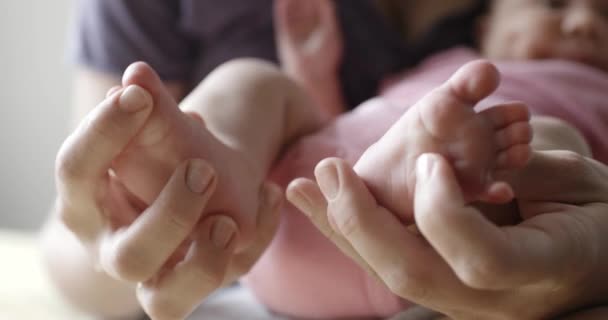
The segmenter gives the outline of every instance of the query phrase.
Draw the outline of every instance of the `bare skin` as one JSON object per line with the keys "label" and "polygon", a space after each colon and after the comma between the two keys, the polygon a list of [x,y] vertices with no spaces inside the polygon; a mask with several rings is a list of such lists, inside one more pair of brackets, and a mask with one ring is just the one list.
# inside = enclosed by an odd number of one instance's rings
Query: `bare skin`
{"label": "bare skin", "polygon": [[[415,160],[421,153],[436,152],[444,155],[452,161],[469,199],[481,199],[493,202],[506,202],[512,198],[512,190],[505,184],[493,180],[494,172],[523,166],[529,157],[529,144],[532,138],[527,109],[521,102],[493,107],[478,114],[473,109],[478,102],[491,94],[499,85],[499,76],[497,70],[487,63],[479,63],[462,70],[443,86],[435,90],[410,109],[377,143],[365,152],[354,168],[367,183],[372,192],[381,203],[411,222],[413,193],[415,182],[413,171]],[[337,108],[326,104],[336,104],[340,95],[339,89],[328,92],[327,86],[317,91],[318,79],[335,79],[337,59],[341,55],[342,39],[330,1],[316,0],[303,2],[294,0],[281,0],[276,4],[277,38],[282,64],[288,73],[300,81],[317,100],[325,103],[322,109]],[[403,181],[407,181],[407,186],[402,186]],[[402,190],[408,190],[408,194],[403,194]]]}
{"label": "bare skin", "polygon": [[[234,218],[239,226],[239,249],[247,246],[249,239],[255,235],[255,213],[246,211],[258,207],[259,191],[272,164],[290,141],[317,127],[321,122],[309,99],[287,79],[262,63],[240,62],[242,65],[221,68],[204,81],[182,104],[183,113],[152,70],[144,64],[133,64],[123,76],[123,90],[137,90],[141,100],[146,100],[155,107],[140,132],[112,163],[117,176],[129,190],[146,203],[155,198],[176,165],[187,158],[202,158],[209,162],[217,173],[217,188],[202,216],[214,214],[226,214]],[[404,159],[414,159],[425,152],[440,152],[452,160],[472,199],[482,198],[497,202],[506,202],[514,196],[507,184],[492,180],[495,170],[507,170],[523,166],[528,158],[531,137],[527,109],[521,104],[501,105],[477,114],[473,109],[476,103],[491,93],[499,83],[496,70],[488,63],[478,62],[465,67],[443,86],[433,92],[406,113],[400,121],[359,161],[361,175],[369,177],[370,187],[380,195],[385,195],[386,205],[402,208],[403,216],[412,211],[412,198],[391,194],[392,190],[401,190],[399,185],[374,184],[400,172],[378,172],[376,164],[367,169],[365,164],[373,164],[379,159],[400,162]],[[178,263],[185,255],[185,250],[177,250],[170,258],[169,263]],[[415,180],[409,179],[407,188],[415,185]],[[287,90],[276,90],[279,85]],[[413,163],[404,161],[406,167]]]}
{"label": "bare skin", "polygon": [[[173,212],[173,205],[184,202],[184,198],[180,195],[190,195],[185,190],[186,185],[179,184],[185,176],[187,165],[182,163],[174,172],[174,178],[170,179],[166,186],[166,191],[159,194],[165,195],[156,199],[143,212],[141,207],[130,208],[129,212],[132,218],[139,217],[134,221],[125,223],[121,219],[115,220],[116,216],[120,216],[125,212],[119,208],[118,203],[124,204],[123,200],[129,193],[122,189],[111,197],[101,200],[97,197],[107,191],[108,186],[117,187],[116,180],[112,179],[112,184],[107,184],[105,179],[109,168],[108,164],[112,161],[116,151],[123,147],[122,143],[127,143],[134,133],[131,129],[138,129],[141,123],[126,125],[129,116],[125,114],[113,114],[109,108],[103,108],[103,102],[101,108],[105,111],[99,112],[88,118],[90,122],[96,125],[83,128],[74,133],[70,139],[65,143],[58,161],[58,184],[62,186],[56,207],[57,215],[60,219],[53,219],[51,225],[57,225],[60,220],[70,224],[60,226],[63,228],[67,227],[76,234],[90,252],[82,253],[92,255],[98,260],[105,260],[115,263],[104,266],[118,272],[117,276],[124,280],[135,277],[142,280],[148,275],[148,271],[134,270],[124,273],[129,268],[124,268],[124,263],[130,259],[108,260],[107,256],[115,258],[117,253],[108,251],[99,252],[94,249],[95,245],[113,240],[127,247],[136,248],[155,248],[154,241],[140,241],[137,236],[145,235],[147,231],[152,230],[154,225],[150,225],[145,217],[167,214],[165,218],[170,218],[176,213],[191,217],[198,217],[208,198],[211,197],[210,192],[212,188],[206,190],[202,196],[196,194],[185,202],[189,203],[187,210],[179,210],[182,212]],[[212,280],[203,288],[193,288],[182,282],[168,281],[175,285],[163,286],[145,286],[139,291],[145,293],[141,303],[149,313],[156,313],[154,317],[160,319],[178,314],[186,314],[191,306],[187,304],[194,304],[220,285],[224,279],[234,278],[234,275],[242,273],[262,251],[267,239],[258,239],[259,246],[250,247],[250,252],[243,252],[233,257],[234,246],[230,245],[222,251],[206,244],[206,237],[210,236],[209,225],[217,220],[226,220],[222,218],[210,217],[210,221],[205,221],[206,226],[199,229],[199,239],[197,248],[203,255],[208,254],[213,263],[209,262],[204,265],[199,265],[200,269],[192,268],[187,268],[191,273],[203,272]],[[366,256],[376,269],[386,275],[395,274],[394,265],[381,266],[384,261],[380,260],[373,261],[370,256]],[[105,138],[95,134],[98,128],[103,128],[102,132],[114,132],[118,139],[114,139],[109,143]],[[148,258],[157,263],[163,264],[165,251],[160,255],[156,250],[141,250],[155,253]],[[591,25],[587,23],[568,23],[569,31],[581,30],[580,28]],[[377,239],[367,238],[367,242],[377,244],[384,249],[387,243],[385,238]],[[184,240],[181,235],[166,233],[171,230],[164,230],[159,234],[170,235],[173,243]],[[456,288],[448,298],[462,296],[462,292],[467,292],[468,288]],[[96,288],[108,282],[107,277],[101,277],[102,281],[98,283],[91,282],[87,287]],[[99,270],[93,271],[92,267],[87,259],[86,269],[91,271],[91,278],[97,277]],[[267,228],[255,227],[262,233],[267,232],[272,235],[272,229],[266,220]],[[598,22],[598,19],[570,19],[569,22]],[[458,300],[461,307],[471,306],[476,307],[474,303]],[[588,13],[595,12],[602,12],[602,10],[585,10],[585,17],[595,17]],[[139,233],[133,232],[125,236],[123,231],[128,228],[133,230],[140,229]],[[65,265],[62,261],[55,266],[57,270],[66,270]],[[269,207],[261,206],[267,214],[261,214],[262,217],[270,215],[268,213],[274,204]],[[395,249],[395,257],[405,251],[402,247]],[[436,305],[442,305],[441,296],[434,300]],[[591,1],[572,1],[573,4],[592,3]],[[196,220],[186,227],[194,230]],[[76,300],[83,299],[82,294],[74,294]],[[110,104],[116,104],[116,96],[109,100]],[[440,233],[428,231],[430,238]],[[100,142],[103,147],[113,145],[117,148],[99,148]],[[162,308],[170,305],[176,306],[174,310]],[[586,243],[601,243],[601,241],[590,240]],[[590,206],[582,210],[592,211],[594,207]],[[73,282],[68,276],[63,283]],[[198,176],[201,178],[214,176],[214,174]],[[597,210],[597,217],[601,217],[602,210]],[[371,236],[377,238],[379,234],[371,232]],[[126,131],[115,132],[117,129],[126,129],[131,128]],[[82,250],[81,246],[74,247],[75,251]],[[116,309],[117,305],[109,303],[112,309]],[[403,294],[407,296],[416,295],[411,292]],[[586,283],[591,284],[597,283],[591,279]],[[97,242],[90,242],[91,239],[102,239]],[[456,254],[465,255],[472,253],[460,252]],[[175,314],[167,315],[168,311],[175,311]],[[567,211],[568,207],[563,206],[559,208]],[[346,236],[356,237],[355,232]],[[361,244],[357,249],[366,249]],[[94,300],[103,300],[108,298],[102,297]],[[52,232],[48,238],[55,238]],[[371,215],[379,222],[378,216]],[[88,156],[83,154],[83,150],[88,152]],[[334,206],[336,211],[340,211],[338,206]],[[227,230],[226,234],[231,234],[233,231]],[[183,261],[188,265],[193,266],[188,261]],[[472,316],[480,316],[473,311]],[[94,189],[87,186],[97,185]],[[70,234],[67,232],[63,232],[59,235]],[[366,243],[365,239],[357,244]],[[526,273],[526,270],[518,270],[522,273]],[[185,277],[173,277],[174,280]],[[104,223],[95,224],[105,219]],[[600,229],[596,234],[603,234]],[[480,252],[473,252],[473,257]],[[402,234],[403,229],[396,232]],[[233,221],[227,223],[233,226]],[[67,242],[72,243],[71,237]],[[232,276],[225,276],[224,272]],[[449,305],[447,309],[437,308],[444,310],[449,310]],[[514,15],[505,15],[509,18]],[[595,52],[604,52],[597,49]],[[369,254],[372,250],[363,253]],[[106,307],[101,307],[107,310],[103,312],[108,312]],[[392,284],[398,287],[400,284]],[[73,291],[78,292],[81,288]],[[527,31],[530,28],[523,28]],[[92,170],[82,170],[87,168]],[[77,258],[82,261],[82,257]],[[146,272],[146,276],[141,275]],[[268,219],[275,221],[277,219]],[[66,248],[59,246],[64,250]],[[579,9],[583,8],[574,6]],[[157,299],[159,297],[165,299]]]}
{"label": "bare skin", "polygon": [[[188,158],[202,158],[210,162],[218,173],[218,188],[207,207],[208,213],[231,213],[240,225],[244,244],[251,236],[255,217],[247,208],[256,208],[259,190],[272,163],[289,141],[302,134],[289,129],[311,127],[307,119],[298,117],[287,119],[281,116],[285,111],[281,101],[301,101],[299,96],[274,98],[272,93],[257,101],[250,98],[236,99],[234,112],[220,118],[214,118],[218,106],[211,108],[214,99],[207,98],[206,82],[225,80],[213,75],[201,85],[202,94],[185,102],[194,108],[193,113],[198,116],[191,117],[181,111],[152,70],[143,64],[135,64],[125,72],[124,83],[128,86],[138,85],[143,99],[150,99],[145,92],[149,92],[155,107],[143,128],[113,163],[113,169],[128,189],[145,202],[155,198],[177,164]],[[473,108],[479,101],[489,95],[499,84],[499,76],[495,68],[487,62],[476,62],[465,66],[443,85],[430,93],[406,112],[388,132],[363,155],[354,168],[366,181],[371,190],[382,204],[404,217],[412,217],[412,198],[415,182],[413,171],[415,160],[420,154],[436,151],[452,161],[469,200],[482,199],[497,203],[503,203],[513,199],[513,192],[507,184],[494,180],[493,176],[496,171],[513,169],[525,165],[529,157],[531,136],[528,110],[520,103],[499,105],[476,114]],[[299,114],[307,114],[308,105],[301,104],[291,107]],[[259,110],[256,105],[271,105],[273,101],[280,101],[277,108],[269,107]],[[259,115],[257,119],[246,116],[252,109]],[[259,133],[260,128],[269,128],[269,135]],[[242,129],[242,123],[247,123],[251,130]],[[408,197],[399,191],[409,189]],[[407,186],[400,186],[400,181],[407,181]],[[207,121],[208,130],[202,122]]]}
{"label": "bare skin", "polygon": [[274,16],[277,47],[282,70],[302,87],[316,103],[317,108],[325,119],[332,119],[346,110],[346,103],[341,93],[338,71],[342,60],[343,50],[342,35],[339,24],[335,16],[335,8],[333,2],[324,0],[297,1],[289,0],[276,0],[274,7]]}
{"label": "bare skin", "polygon": [[354,169],[364,180],[379,202],[401,217],[411,221],[413,212],[412,202],[416,181],[414,172],[416,158],[423,153],[438,153],[449,159],[454,167],[468,200],[483,200],[495,203],[503,203],[513,199],[513,192],[508,184],[495,180],[494,175],[498,172],[522,167],[529,159],[532,134],[527,107],[521,103],[513,103],[495,106],[478,113],[472,107],[489,95],[499,86],[499,73],[490,63],[481,61],[465,65],[443,85],[429,93],[407,111],[388,131],[383,137],[364,153],[355,165]]}
{"label": "bare skin", "polygon": [[[500,228],[478,217],[480,213],[492,215],[492,211],[470,207],[471,191],[451,158],[438,147],[432,157],[441,169],[431,169],[427,161],[420,161],[420,175],[413,173],[417,158],[401,162],[394,160],[402,158],[398,148],[393,152],[394,158],[384,159],[386,148],[368,149],[370,159],[362,171],[361,159],[354,171],[343,161],[332,159],[321,162],[315,171],[317,183],[304,179],[294,181],[288,189],[288,199],[311,217],[312,222],[345,253],[388,286],[395,294],[443,312],[456,319],[534,319],[550,317],[583,306],[605,305],[605,281],[598,279],[605,271],[605,258],[595,262],[587,259],[604,240],[598,237],[604,219],[597,220],[605,210],[604,179],[593,176],[606,169],[587,170],[599,164],[573,153],[538,154],[524,170],[510,179],[518,196],[531,199],[520,203],[521,214],[527,221],[514,227]],[[501,45],[500,58],[524,58],[569,57],[559,55],[562,38],[566,49],[569,42],[585,44],[570,47],[576,55],[595,40],[598,44],[606,29],[600,13],[605,1],[497,1],[492,19],[510,5],[493,24],[483,23],[484,40],[483,50],[492,56],[492,46]],[[533,119],[536,135],[531,145],[538,150],[565,149],[589,156],[589,148],[576,129],[552,119]],[[414,235],[394,218],[407,212],[408,199],[400,199],[399,194],[409,194],[410,199],[415,195],[416,201],[416,221],[427,225],[419,228],[427,242]],[[516,55],[518,50],[538,43],[547,44],[549,49],[541,56]],[[604,319],[606,307],[563,317],[570,319]],[[390,170],[394,173],[369,188],[374,173]],[[529,156],[529,146],[527,150],[511,151],[508,157],[525,158]],[[595,292],[580,294],[581,283],[593,283]],[[396,129],[391,142],[399,144],[400,135],[408,130],[404,125],[400,130]],[[386,210],[383,205],[390,203],[401,205],[407,210]],[[528,19],[513,19],[516,10],[523,8]],[[554,32],[561,21],[565,38]],[[580,228],[596,231],[584,234],[581,241]],[[558,171],[557,179],[547,184],[547,176],[554,177]],[[420,315],[407,314],[402,317],[419,319]],[[569,171],[577,167],[583,176]],[[504,40],[505,33],[512,36],[512,40]],[[572,201],[585,204],[572,206]],[[500,26],[504,33],[496,35]],[[602,50],[594,50],[595,54],[601,55]],[[588,171],[593,171],[593,175],[584,175]]]}
{"label": "bare skin", "polygon": [[[520,208],[526,219],[514,225],[500,227],[488,221],[484,216],[492,212],[467,204],[449,162],[438,154],[425,154],[417,160],[416,219],[420,233],[414,234],[396,219],[394,213],[379,205],[349,164],[339,159],[325,159],[316,168],[316,182],[306,179],[295,180],[288,188],[288,199],[309,216],[312,222],[345,253],[385,284],[397,295],[443,313],[454,319],[604,319],[608,284],[604,276],[608,261],[608,256],[598,249],[607,241],[603,229],[608,221],[605,217],[608,166],[568,151],[536,151],[527,166],[515,172],[508,178],[519,198],[527,199]],[[549,185],[544,178],[549,171],[554,178]],[[338,192],[330,192],[327,185],[338,185]]]}
{"label": "bare skin", "polygon": [[[293,96],[278,94],[274,91],[261,91],[258,82],[267,83],[268,78],[258,75],[238,91],[242,93],[226,104],[226,108],[233,107],[232,112],[222,109],[221,115],[214,114],[218,104],[212,104],[207,92],[214,92],[205,85],[225,88],[226,82],[218,80],[232,79],[218,71],[222,77],[202,84],[205,94],[195,94],[185,101],[186,108],[194,108],[194,117],[183,114],[170,99],[154,93],[160,83],[149,67],[139,64],[133,67],[141,79],[137,80],[137,90],[141,90],[143,99],[147,101],[146,92],[150,91],[156,113],[152,112],[136,137],[113,163],[118,178],[124,180],[127,188],[131,187],[133,192],[151,192],[155,185],[161,186],[164,181],[151,179],[163,172],[170,173],[176,159],[161,157],[167,153],[189,157],[200,157],[212,164],[217,172],[217,188],[202,216],[223,213],[231,215],[231,211],[213,204],[214,199],[231,199],[244,207],[253,205],[258,206],[259,190],[263,185],[264,177],[281,150],[288,146],[288,142],[304,133],[318,118],[302,118],[301,114],[308,114],[308,105],[284,103],[288,101],[304,101],[300,91],[292,91]],[[498,202],[510,200],[514,195],[507,184],[486,178],[497,169],[509,170],[526,164],[530,138],[527,108],[520,104],[499,106],[477,114],[472,109],[475,102],[491,92],[496,84],[487,85],[484,79],[497,79],[495,69],[486,62],[475,62],[464,67],[443,86],[433,92],[406,113],[377,145],[371,148],[373,155],[363,156],[361,162],[376,161],[375,157],[399,159],[391,156],[396,150],[407,159],[429,150],[456,150],[455,154],[445,153],[464,166],[458,168],[462,177],[472,174],[471,184],[478,183],[480,193]],[[454,139],[436,140],[436,132],[429,132],[423,123],[449,130],[438,132]],[[263,73],[268,72],[265,65],[259,68],[247,62],[234,70],[242,79],[244,66]],[[184,258],[185,250],[176,250],[167,262],[171,267]],[[248,230],[240,215],[232,215],[239,226],[239,235],[249,231],[255,235],[255,229]],[[127,91],[135,85],[128,80],[136,78],[130,70],[126,74]],[[274,89],[278,85],[290,86],[290,80],[279,77],[280,81],[272,83]],[[240,195],[228,194],[232,189],[251,193],[240,200]],[[395,131],[401,136],[411,137],[393,145]],[[246,92],[265,92],[258,100],[254,100]],[[463,95],[454,96],[455,88],[467,88]],[[446,113],[437,112],[438,108],[447,108]],[[469,139],[476,144],[463,143],[463,139]],[[291,114],[301,116],[286,117],[286,109]],[[130,179],[137,179],[138,184],[129,184]],[[170,129],[182,125],[186,130]],[[194,142],[209,141],[208,145]],[[253,204],[247,203],[247,199],[254,199]],[[121,175],[122,169],[130,175]],[[384,173],[366,171],[370,174]],[[256,106],[267,106],[263,110]],[[219,186],[226,182],[224,189]],[[205,127],[200,119],[205,119]],[[266,133],[259,128],[266,128]],[[413,206],[411,201],[406,206]]]}
{"label": "bare skin", "polygon": [[[123,78],[124,86],[128,89],[132,87],[137,90],[139,99],[150,101],[154,106],[152,113],[139,133],[113,162],[112,167],[125,186],[145,204],[156,198],[159,192],[176,166],[186,158],[205,158],[215,169],[218,175],[217,190],[206,208],[206,214],[226,214],[233,217],[239,225],[238,251],[247,246],[254,235],[256,218],[254,208],[258,207],[259,193],[267,172],[282,148],[295,137],[310,130],[318,124],[319,118],[309,107],[310,103],[293,84],[273,68],[262,62],[242,61],[229,64],[211,74],[182,104],[182,112],[153,70],[143,63],[134,64],[127,69]],[[263,91],[279,85],[285,88],[284,94],[272,95]],[[232,99],[233,92],[239,92],[239,98]]]}
{"label": "bare skin", "polygon": [[[51,276],[70,299],[89,311],[111,317],[135,315],[138,309],[131,305],[138,282],[137,297],[142,308],[155,319],[172,319],[185,317],[200,300],[223,285],[224,281],[232,281],[250,267],[269,242],[271,237],[256,238],[253,245],[238,254],[234,253],[236,228],[234,221],[226,216],[201,217],[202,213],[217,184],[216,175],[211,167],[201,159],[188,159],[177,166],[157,198],[143,209],[110,169],[111,163],[138,133],[153,110],[149,99],[133,99],[133,87],[129,86],[115,91],[95,108],[63,144],[58,154],[56,174],[58,194],[54,215],[45,229],[44,237]],[[260,206],[257,211],[257,227],[262,235],[272,235],[276,227],[278,207],[281,197],[277,188],[265,185],[260,196]],[[167,263],[182,243],[189,243],[189,254],[177,263]],[[63,254],[61,260],[56,257],[56,249],[59,242],[71,250],[60,250]],[[112,303],[114,297],[108,299],[107,294],[116,295],[117,303]],[[88,290],[95,290],[93,294],[82,294]],[[199,282],[191,280],[200,278],[208,280]],[[82,280],[73,282],[75,275]]]}
{"label": "bare skin", "polygon": [[[146,64],[134,64],[126,71],[123,77],[124,87],[138,92],[134,99],[147,100],[154,105],[152,113],[138,134],[112,163],[112,168],[127,188],[145,204],[151,203],[155,199],[177,165],[187,158],[204,158],[216,167],[221,161],[228,161],[232,170],[218,170],[217,191],[206,208],[209,213],[230,213],[239,217],[239,222],[248,226],[241,229],[251,230],[256,217],[249,209],[257,207],[257,194],[261,179],[255,183],[252,178],[237,183],[240,176],[249,175],[250,167],[244,156],[237,151],[222,144],[206,129],[201,119],[182,112],[156,75]],[[244,233],[240,236],[248,237],[251,233]],[[203,144],[206,148],[198,148],[198,144]],[[232,201],[233,198],[240,198],[239,202]]]}

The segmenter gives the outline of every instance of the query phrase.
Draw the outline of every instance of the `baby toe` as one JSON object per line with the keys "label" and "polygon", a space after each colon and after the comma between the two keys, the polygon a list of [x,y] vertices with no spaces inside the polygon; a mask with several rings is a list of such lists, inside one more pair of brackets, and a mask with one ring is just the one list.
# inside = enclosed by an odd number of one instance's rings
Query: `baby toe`
{"label": "baby toe", "polygon": [[511,146],[518,145],[523,144],[521,145],[529,144],[532,140],[533,135],[532,126],[527,122],[516,122],[500,130],[496,131],[495,136],[495,143],[498,150],[504,150],[510,148]]}
{"label": "baby toe", "polygon": [[520,168],[524,166],[529,160],[531,156],[532,152],[531,146],[528,144],[517,144],[499,152],[497,158],[495,170],[504,170]]}

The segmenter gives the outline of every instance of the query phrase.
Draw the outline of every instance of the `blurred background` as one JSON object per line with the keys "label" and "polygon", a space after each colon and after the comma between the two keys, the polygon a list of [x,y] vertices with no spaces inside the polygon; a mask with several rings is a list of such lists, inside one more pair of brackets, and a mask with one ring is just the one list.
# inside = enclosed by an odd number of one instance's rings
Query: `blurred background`
{"label": "blurred background", "polygon": [[1,0],[0,5],[0,39],[1,43],[0,58],[0,109],[0,229],[16,228],[20,229],[33,230],[40,226],[52,203],[54,195],[53,168],[55,155],[68,130],[71,73],[72,69],[66,56],[66,42],[73,0]]}
{"label": "blurred background", "polygon": [[0,255],[2,259],[0,270],[0,319],[92,320],[73,309],[64,301],[51,284],[41,264],[41,256],[36,235],[51,206],[55,192],[53,176],[54,159],[59,146],[68,134],[72,69],[66,57],[68,32],[73,6],[77,0],[0,0],[0,186]]}

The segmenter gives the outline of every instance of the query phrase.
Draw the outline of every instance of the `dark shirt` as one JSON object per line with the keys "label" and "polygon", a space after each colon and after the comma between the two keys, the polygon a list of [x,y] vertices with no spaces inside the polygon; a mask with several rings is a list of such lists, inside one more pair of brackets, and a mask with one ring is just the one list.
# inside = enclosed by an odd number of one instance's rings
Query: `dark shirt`
{"label": "dark shirt", "polygon": [[[157,71],[164,80],[176,80],[188,82],[192,87],[199,83],[210,71],[223,62],[240,57],[256,57],[276,62],[272,12],[272,0],[80,0],[74,31],[72,56],[75,61],[98,70],[119,74],[133,61],[146,61]],[[337,9],[344,35],[345,53],[340,73],[344,94],[349,107],[354,107],[363,101],[377,94],[379,82],[386,76],[413,65],[430,53],[456,45],[472,44],[472,12],[467,12],[440,23],[424,43],[406,45],[397,31],[388,25],[370,0],[337,0]]]}

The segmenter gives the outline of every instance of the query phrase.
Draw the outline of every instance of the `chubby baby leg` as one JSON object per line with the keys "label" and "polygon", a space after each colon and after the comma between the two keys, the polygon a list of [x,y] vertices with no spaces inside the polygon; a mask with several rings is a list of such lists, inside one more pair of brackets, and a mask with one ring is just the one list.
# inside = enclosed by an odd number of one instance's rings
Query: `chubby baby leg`
{"label": "chubby baby leg", "polygon": [[445,83],[428,94],[406,112],[388,131],[384,136],[365,152],[355,165],[355,170],[365,181],[380,204],[399,214],[403,218],[411,221],[412,217],[416,159],[423,153],[438,153],[449,159],[455,170],[460,183],[468,200],[483,200],[495,203],[507,202],[513,198],[513,192],[507,183],[493,180],[494,172],[522,167],[530,159],[532,131],[529,121],[530,117],[527,107],[521,103],[511,103],[495,106],[480,112],[474,110],[475,105],[492,93],[499,86],[499,74],[495,67],[488,62],[478,61],[467,64],[460,69]]}
{"label": "chubby baby leg", "polygon": [[[285,83],[280,73],[272,67],[258,61],[249,60],[228,63],[215,71],[185,100],[184,105],[188,112],[183,112],[170,95],[154,70],[144,63],[135,63],[126,70],[123,80],[123,91],[132,91],[130,98],[135,103],[153,103],[153,110],[142,130],[114,162],[112,168],[130,192],[142,200],[143,205],[150,203],[155,199],[177,165],[187,159],[200,158],[207,160],[214,168],[217,174],[217,189],[209,203],[206,215],[227,214],[233,217],[239,226],[239,248],[246,246],[254,236],[261,186],[266,177],[266,172],[284,143],[306,127],[310,118],[299,114],[287,106],[304,104],[290,89],[291,83]],[[302,121],[287,123],[292,114]]]}

